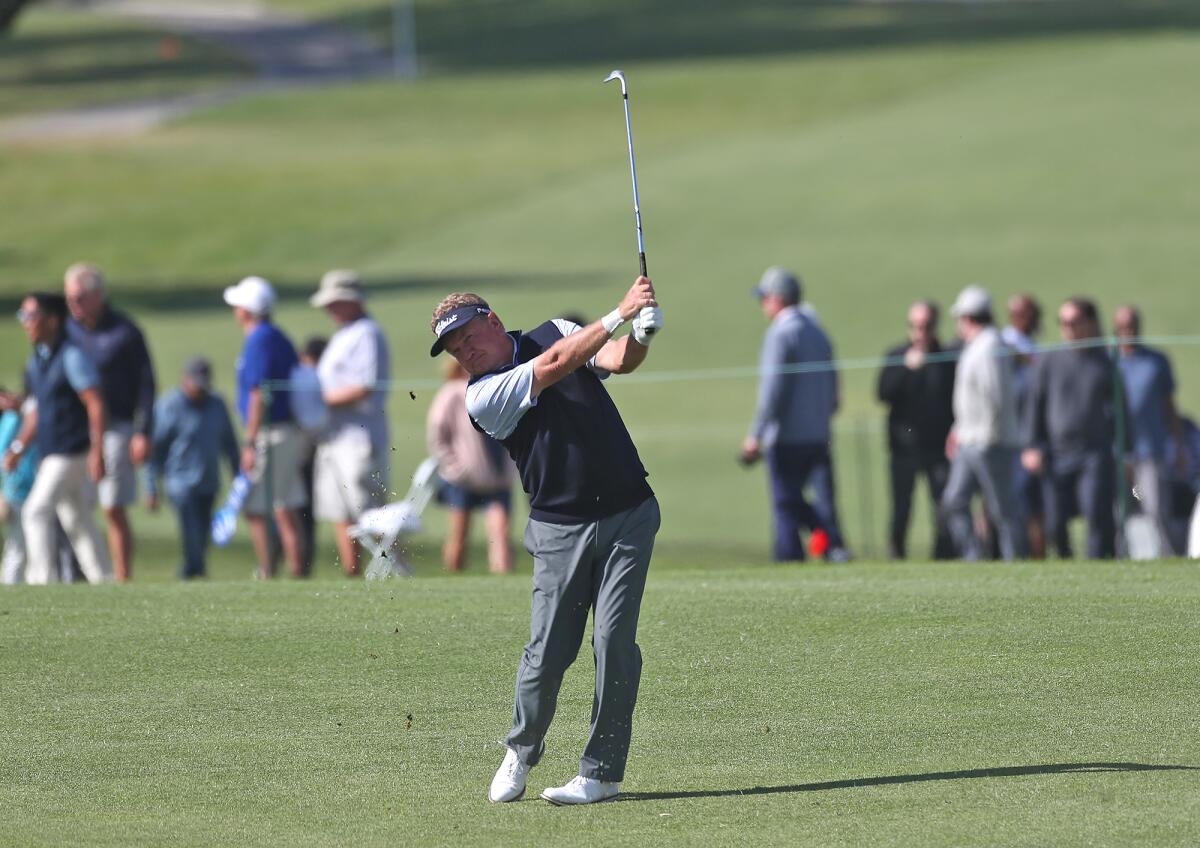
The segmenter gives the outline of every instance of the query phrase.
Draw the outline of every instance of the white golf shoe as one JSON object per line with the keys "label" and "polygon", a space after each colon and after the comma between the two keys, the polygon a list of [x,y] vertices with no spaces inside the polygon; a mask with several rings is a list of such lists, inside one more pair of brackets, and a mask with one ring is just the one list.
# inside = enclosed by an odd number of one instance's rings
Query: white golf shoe
{"label": "white golf shoe", "polygon": [[603,781],[576,775],[564,786],[547,788],[541,794],[541,798],[555,805],[567,805],[588,804],[612,800],[618,796],[620,783]]}
{"label": "white golf shoe", "polygon": [[508,749],[501,765],[495,774],[491,783],[488,794],[489,801],[496,803],[509,802],[519,800],[525,793],[527,777],[531,767],[521,761],[515,751]]}

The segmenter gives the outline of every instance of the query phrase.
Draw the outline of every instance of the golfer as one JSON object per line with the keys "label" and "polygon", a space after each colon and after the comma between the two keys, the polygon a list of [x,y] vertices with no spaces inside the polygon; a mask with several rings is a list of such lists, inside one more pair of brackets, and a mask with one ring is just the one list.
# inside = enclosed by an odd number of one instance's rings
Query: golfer
{"label": "golfer", "polygon": [[[616,798],[624,774],[642,662],[635,639],[642,593],[661,515],[636,449],[617,410],[601,381],[611,373],[630,373],[644,361],[652,335],[663,326],[651,280],[640,276],[614,311],[585,327],[556,318],[526,332],[509,332],[481,296],[465,293],[450,294],[435,308],[431,325],[436,338],[430,356],[447,351],[471,374],[465,402],[474,425],[503,443],[515,462],[531,505],[524,543],[534,559],[531,636],[518,668],[513,722],[504,759],[490,786],[491,802],[516,801],[524,795],[528,773],[544,753],[543,741],[554,714],[561,679],[580,649],[589,608],[594,609],[595,694],[589,739],[582,756],[579,775],[563,786],[546,789],[540,797],[555,804],[587,804]],[[632,332],[617,341],[611,338],[622,324],[632,321]]]}

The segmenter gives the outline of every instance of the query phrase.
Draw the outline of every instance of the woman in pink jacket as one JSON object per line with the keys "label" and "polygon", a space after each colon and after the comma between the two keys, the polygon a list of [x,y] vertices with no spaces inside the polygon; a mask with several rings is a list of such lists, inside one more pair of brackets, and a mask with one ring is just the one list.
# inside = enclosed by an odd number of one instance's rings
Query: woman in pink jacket
{"label": "woman in pink jacket", "polygon": [[449,527],[443,549],[443,561],[447,571],[458,572],[463,570],[472,510],[484,508],[488,543],[489,570],[493,573],[511,573],[513,568],[509,536],[512,476],[515,466],[501,444],[473,427],[466,410],[467,374],[455,360],[449,358],[445,370],[446,381],[434,398],[427,419],[427,440],[430,453],[439,463],[438,472],[444,482],[437,499],[449,508]]}

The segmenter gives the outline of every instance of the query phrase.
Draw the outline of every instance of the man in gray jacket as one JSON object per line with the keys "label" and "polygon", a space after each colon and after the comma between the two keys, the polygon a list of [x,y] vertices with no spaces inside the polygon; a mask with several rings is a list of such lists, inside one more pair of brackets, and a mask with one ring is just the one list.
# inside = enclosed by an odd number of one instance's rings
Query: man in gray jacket
{"label": "man in gray jacket", "polygon": [[1014,393],[1011,350],[1006,347],[993,323],[991,296],[980,286],[968,286],[960,294],[950,310],[957,320],[958,334],[966,342],[956,370],[953,399],[955,423],[947,442],[947,452],[952,464],[942,504],[948,525],[963,559],[980,560],[983,548],[973,526],[969,505],[975,492],[981,490],[986,511],[996,531],[1001,557],[1008,562],[1023,554],[1013,482],[1019,439]]}
{"label": "man in gray jacket", "polygon": [[[821,365],[807,372],[799,366],[831,362],[833,355],[831,343],[812,312],[802,308],[800,281],[788,270],[774,266],[766,270],[754,292],[759,299],[765,317],[770,321],[761,352],[761,378],[756,415],[741,450],[742,461],[749,465],[765,454],[768,464],[774,515],[773,553],[775,561],[798,561],[806,559],[800,533],[804,527],[812,531],[813,553],[838,562],[849,559],[838,525],[831,454],[831,419],[840,404],[837,373]],[[805,489],[811,487],[813,502],[809,503]]]}

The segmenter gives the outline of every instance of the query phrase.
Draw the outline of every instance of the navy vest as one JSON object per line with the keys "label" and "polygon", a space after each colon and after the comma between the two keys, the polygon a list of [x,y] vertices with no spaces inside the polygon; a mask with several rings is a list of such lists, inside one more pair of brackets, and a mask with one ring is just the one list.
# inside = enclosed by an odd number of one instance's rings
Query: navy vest
{"label": "navy vest", "polygon": [[90,445],[89,427],[86,408],[67,378],[64,362],[64,355],[69,343],[61,339],[48,358],[42,358],[35,352],[28,365],[27,376],[29,390],[37,399],[37,417],[36,444],[42,456],[58,455],[75,455],[87,451]]}
{"label": "navy vest", "polygon": [[[618,411],[599,378],[586,367],[582,367],[539,394],[536,405],[525,412],[515,430],[502,442],[518,467],[524,489],[530,499],[530,518],[541,521],[568,524],[595,521],[635,507],[654,494],[646,481],[647,474]],[[546,322],[528,333],[510,333],[517,343],[516,361],[499,372],[530,361],[563,337],[553,322]]]}

